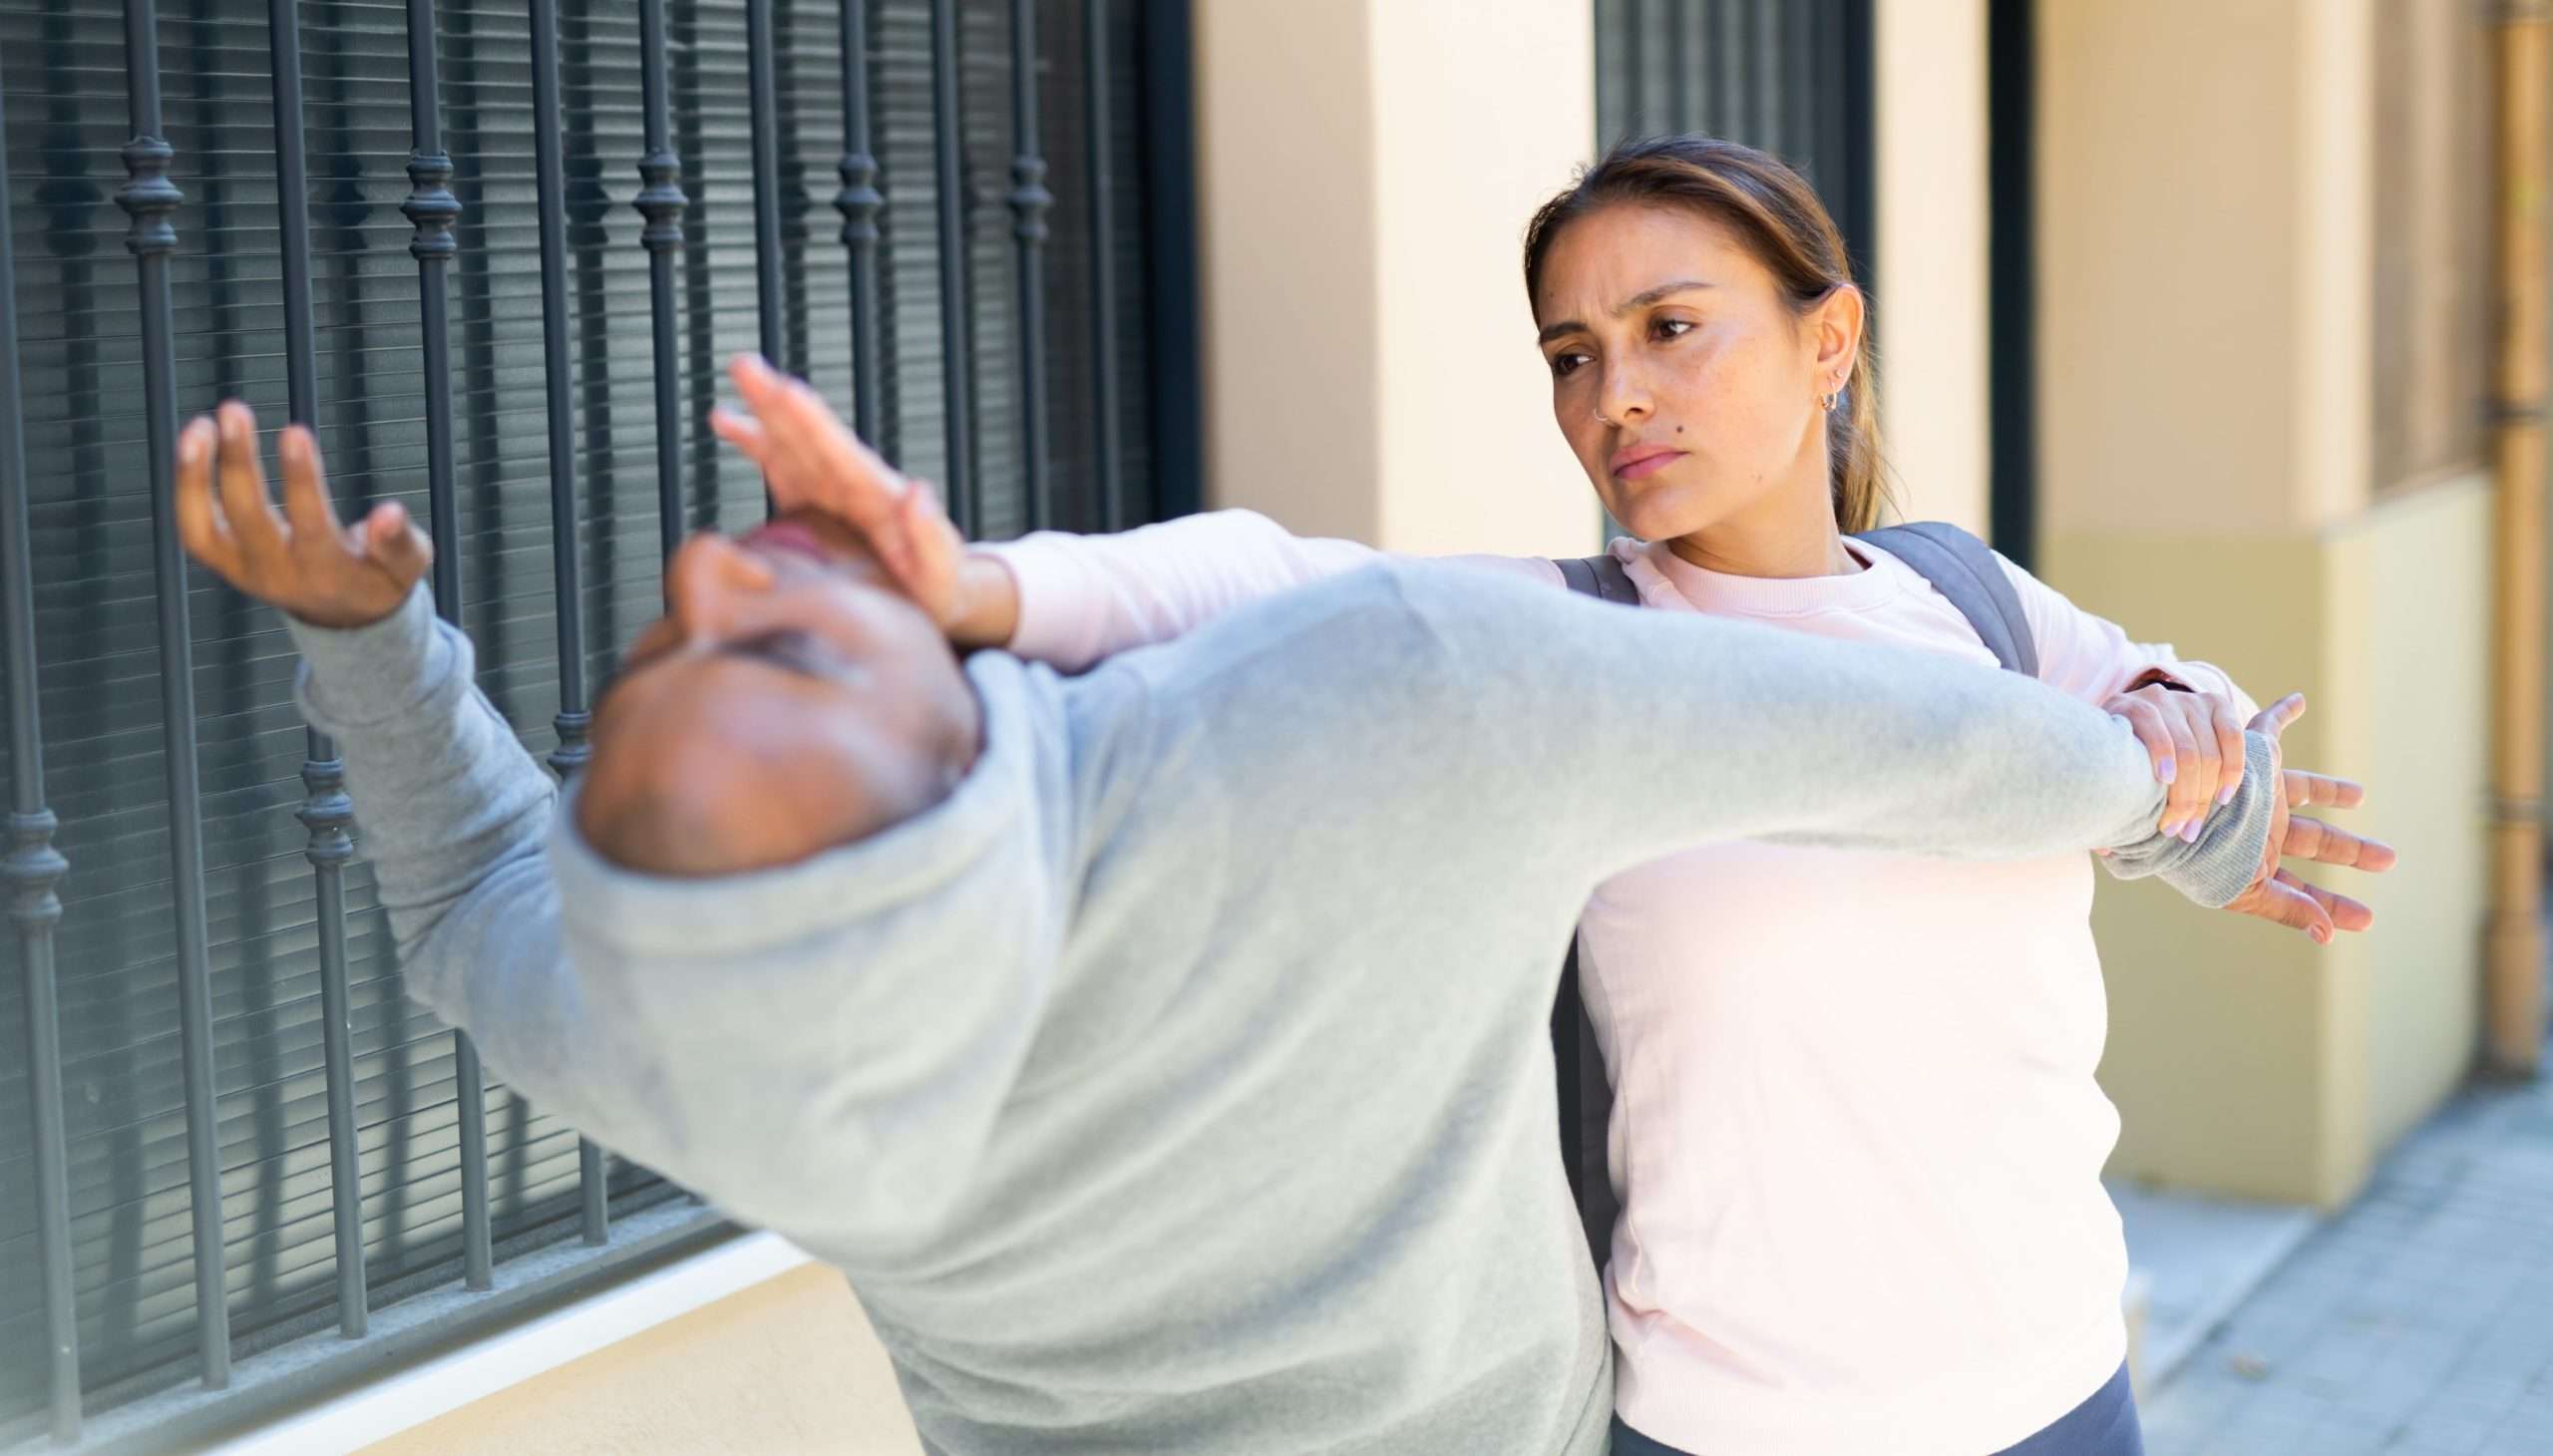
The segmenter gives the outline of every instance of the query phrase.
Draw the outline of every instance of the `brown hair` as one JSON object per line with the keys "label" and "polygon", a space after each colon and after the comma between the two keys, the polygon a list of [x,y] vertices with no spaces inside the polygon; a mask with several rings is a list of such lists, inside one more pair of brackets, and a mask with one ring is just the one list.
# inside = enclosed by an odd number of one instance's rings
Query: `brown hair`
{"label": "brown hair", "polygon": [[[1773,275],[1801,314],[1852,281],[1849,259],[1838,229],[1816,191],[1788,164],[1755,149],[1697,133],[1628,142],[1617,147],[1536,212],[1525,234],[1524,268],[1530,306],[1534,303],[1549,249],[1570,221],[1620,203],[1685,208],[1723,224]],[[1827,417],[1831,491],[1837,524],[1847,534],[1875,528],[1888,499],[1882,473],[1873,359],[1866,326],[1840,406]]]}

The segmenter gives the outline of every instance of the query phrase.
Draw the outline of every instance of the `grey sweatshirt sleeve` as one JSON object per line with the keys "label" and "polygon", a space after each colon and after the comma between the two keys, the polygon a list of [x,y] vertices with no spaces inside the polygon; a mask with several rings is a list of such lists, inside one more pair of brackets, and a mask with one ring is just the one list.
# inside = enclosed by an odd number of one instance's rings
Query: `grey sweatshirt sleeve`
{"label": "grey sweatshirt sleeve", "polygon": [[[1371,794],[1396,799],[1430,784],[1458,833],[1558,848],[1600,879],[1696,844],[1744,837],[1996,861],[2106,848],[2116,874],[2159,877],[2199,904],[2218,907],[2242,893],[2258,871],[2271,809],[2267,742],[2254,737],[2241,795],[2213,815],[2195,847],[2154,833],[2165,793],[2123,722],[2016,674],[1945,664],[1934,657],[1705,617],[1620,608],[1451,567],[1399,562],[1373,568],[1375,587],[1338,598],[1365,603],[1340,624],[1334,674],[1361,670],[1344,644],[1414,634],[1380,682],[1298,683],[1304,698],[1421,696],[1431,728],[1396,746],[1398,720],[1372,716],[1362,757],[1383,767]],[[1297,771],[1337,779],[1335,756]]]}
{"label": "grey sweatshirt sleeve", "polygon": [[468,636],[436,618],[422,586],[393,615],[367,627],[339,632],[286,619],[303,657],[299,697],[308,720],[337,740],[358,817],[358,850],[370,861],[409,992],[449,1023],[470,1031],[493,1071],[589,1134],[609,1142],[608,1092],[591,1084],[594,1073],[611,1065],[591,1035],[561,946],[557,893],[543,845],[557,799],[554,785],[476,686]]}

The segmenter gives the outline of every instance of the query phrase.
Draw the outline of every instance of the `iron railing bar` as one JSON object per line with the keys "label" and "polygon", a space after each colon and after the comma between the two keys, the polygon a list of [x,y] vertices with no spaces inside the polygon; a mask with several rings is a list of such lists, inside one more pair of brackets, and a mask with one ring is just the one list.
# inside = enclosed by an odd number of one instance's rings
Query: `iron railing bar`
{"label": "iron railing bar", "polygon": [[853,339],[854,415],[856,432],[874,448],[882,448],[883,389],[877,254],[884,197],[878,185],[879,166],[873,148],[869,82],[868,16],[865,0],[841,0],[843,102],[846,120],[846,151],[838,167],[843,185],[834,202],[845,219],[841,238],[849,250]]}
{"label": "iron railing bar", "polygon": [[969,538],[979,534],[980,515],[972,461],[968,280],[961,157],[962,98],[960,91],[956,0],[931,0],[934,171],[937,220],[946,468],[945,495],[960,531]]}
{"label": "iron railing bar", "polygon": [[746,0],[747,54],[759,337],[762,354],[775,368],[785,369],[785,291],[780,186],[772,0]]}
{"label": "iron railing bar", "polygon": [[[462,206],[448,186],[455,171],[440,138],[439,78],[434,0],[406,0],[413,142],[408,170],[413,189],[401,208],[415,226],[409,249],[418,262],[428,454],[429,518],[434,541],[433,593],[438,614],[458,626],[463,591],[454,453],[448,301],[448,265],[459,246],[454,234]],[[492,1230],[488,1198],[484,1079],[475,1045],[465,1031],[453,1032],[459,1096],[465,1284],[474,1291],[493,1287]]]}
{"label": "iron railing bar", "polygon": [[[307,796],[297,815],[308,834],[305,855],[312,867],[319,942],[325,1079],[339,1332],[347,1339],[361,1338],[367,1329],[368,1307],[350,1026],[346,934],[342,871],[352,854],[352,804],[344,789],[344,767],[328,737],[307,727],[302,772]],[[269,0],[269,17],[289,419],[308,428],[316,425],[315,340],[309,282],[308,182],[297,0]]]}
{"label": "iron railing bar", "polygon": [[1621,9],[1620,40],[1623,50],[1621,101],[1621,123],[1618,134],[1600,138],[1600,148],[1642,134],[1649,129],[1644,113],[1645,106],[1643,69],[1647,51],[1643,0],[1620,0]]}
{"label": "iron railing bar", "polygon": [[174,320],[168,264],[178,241],[170,216],[185,199],[167,175],[175,153],[164,134],[154,0],[126,0],[124,32],[133,138],[121,149],[129,180],[115,199],[132,219],[125,246],[136,257],[143,342],[149,480],[152,493],[171,861],[193,1237],[199,1374],[204,1387],[218,1389],[228,1383],[230,1365],[209,1019],[209,978],[191,652],[185,560],[177,536],[172,497],[176,429]]}
{"label": "iron railing bar", "polygon": [[70,1245],[70,1204],[54,934],[63,910],[56,891],[69,863],[51,844],[58,823],[45,798],[31,544],[16,317],[13,235],[9,205],[5,122],[0,119],[0,652],[5,654],[12,791],[0,880],[6,882],[21,954],[37,1227],[38,1272],[42,1280],[48,1368],[50,1434],[57,1444],[79,1439],[83,1416],[76,1298]]}
{"label": "iron railing bar", "polygon": [[1036,0],[1011,0],[1013,142],[1012,188],[1006,199],[1013,213],[1016,254],[1023,473],[1028,523],[1035,530],[1054,525],[1049,466],[1045,345],[1047,328],[1043,265],[1052,195],[1043,182],[1048,168],[1041,151],[1036,78],[1038,59],[1035,24]]}
{"label": "iron railing bar", "polygon": [[648,252],[658,502],[662,555],[668,561],[685,535],[680,448],[679,360],[674,293],[674,253],[685,245],[680,216],[688,203],[680,183],[680,163],[670,144],[668,53],[664,0],[641,0],[641,67],[645,153],[637,168],[643,185],[632,203],[646,221],[639,239]]}
{"label": "iron railing bar", "polygon": [[1781,4],[1767,4],[1756,10],[1751,28],[1754,43],[1749,68],[1752,73],[1758,146],[1771,150],[1778,149],[1782,100],[1774,79],[1780,74],[1782,33],[1786,18]]}
{"label": "iron railing bar", "polygon": [[1716,74],[1711,114],[1705,126],[1716,135],[1736,137],[1747,113],[1745,63],[1747,53],[1743,37],[1748,0],[1711,0],[1717,19],[1712,36],[1713,69]]}
{"label": "iron railing bar", "polygon": [[[551,522],[552,563],[559,702],[554,721],[557,740],[548,762],[563,784],[575,774],[590,756],[585,736],[591,719],[585,704],[582,604],[578,587],[579,547],[566,286],[564,195],[556,0],[532,0],[534,124]],[[602,1149],[589,1139],[578,1137],[581,1237],[590,1246],[608,1242],[607,1192]]]}
{"label": "iron railing bar", "polygon": [[1114,243],[1113,109],[1111,90],[1108,0],[1086,0],[1084,15],[1085,85],[1093,325],[1092,408],[1095,419],[1095,470],[1102,531],[1124,528],[1117,361],[1118,310]]}

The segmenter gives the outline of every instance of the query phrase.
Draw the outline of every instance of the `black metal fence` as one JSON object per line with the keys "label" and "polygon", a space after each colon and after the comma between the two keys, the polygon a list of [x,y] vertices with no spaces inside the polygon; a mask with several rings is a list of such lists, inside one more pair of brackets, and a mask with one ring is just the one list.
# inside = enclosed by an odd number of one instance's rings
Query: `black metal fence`
{"label": "black metal fence", "polygon": [[1872,130],[1872,0],[1595,0],[1599,147],[1631,138],[1699,131],[1770,151],[1796,166],[1816,185],[1846,238],[1858,276],[1868,281],[1875,219]]}
{"label": "black metal fence", "polygon": [[600,1264],[687,1249],[718,1230],[710,1214],[484,1079],[470,1043],[404,1000],[332,745],[297,720],[289,644],[272,615],[187,568],[166,511],[176,420],[228,395],[316,428],[348,508],[404,498],[436,536],[435,602],[481,643],[483,688],[561,776],[584,761],[587,688],[652,611],[662,558],[685,532],[759,517],[760,483],[702,425],[726,355],[753,346],[822,387],[905,467],[942,483],[970,533],[1114,528],[1180,510],[1195,479],[1193,314],[1188,296],[1184,5],[1096,0],[530,0],[528,10],[404,0],[0,0],[0,658],[10,810],[0,866],[13,930],[1,952],[0,1106],[0,1443],[169,1444],[592,1276]]}

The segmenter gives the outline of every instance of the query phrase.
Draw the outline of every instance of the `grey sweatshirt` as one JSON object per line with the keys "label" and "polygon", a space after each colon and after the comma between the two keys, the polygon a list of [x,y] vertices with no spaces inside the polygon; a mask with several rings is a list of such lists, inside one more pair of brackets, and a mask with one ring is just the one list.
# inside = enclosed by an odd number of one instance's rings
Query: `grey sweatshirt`
{"label": "grey sweatshirt", "polygon": [[1611,1393],[1609,1337],[1559,1162],[1547,1021],[1563,949],[1591,888],[1636,863],[1730,836],[2004,859],[2109,846],[2121,874],[2157,874],[2212,905],[2246,886],[2266,838],[2268,746],[2256,737],[2243,792],[2194,847],[2152,836],[2162,792],[2122,724],[2020,677],[1697,616],[1624,610],[1459,568],[1390,562],[1283,596],[1071,680],[993,652],[966,664],[985,714],[986,750],[952,797],[919,818],[785,870],[715,881],[654,881],[607,866],[576,838],[553,785],[472,684],[472,648],[417,596],[389,620],[348,633],[297,626],[310,718],[340,741],[412,994],[476,1036],[490,1068],[590,1135],[844,1268],[884,1339],[924,1442],[936,1453],[1243,1451],[1547,1454],[1602,1451]]}

